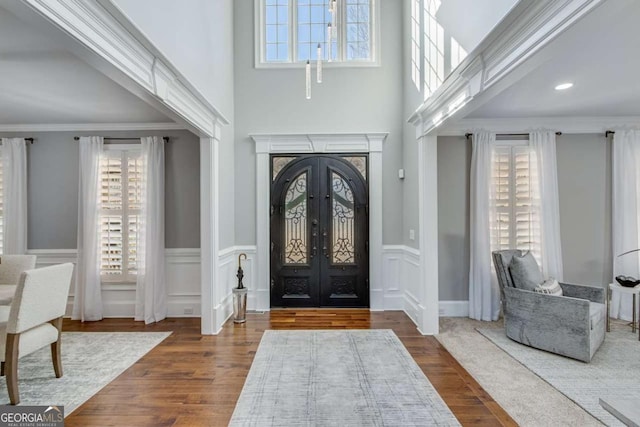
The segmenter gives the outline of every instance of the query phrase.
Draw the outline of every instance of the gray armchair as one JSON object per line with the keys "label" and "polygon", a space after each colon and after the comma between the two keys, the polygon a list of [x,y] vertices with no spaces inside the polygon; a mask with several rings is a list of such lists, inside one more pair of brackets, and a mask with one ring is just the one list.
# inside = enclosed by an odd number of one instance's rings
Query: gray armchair
{"label": "gray armchair", "polygon": [[518,250],[505,250],[492,253],[500,289],[506,336],[515,341],[533,347],[590,363],[593,356],[604,340],[606,323],[605,289],[596,287],[583,285],[560,283],[563,292],[563,296],[558,296],[534,292],[514,287],[509,270],[509,265],[513,256],[523,254]]}

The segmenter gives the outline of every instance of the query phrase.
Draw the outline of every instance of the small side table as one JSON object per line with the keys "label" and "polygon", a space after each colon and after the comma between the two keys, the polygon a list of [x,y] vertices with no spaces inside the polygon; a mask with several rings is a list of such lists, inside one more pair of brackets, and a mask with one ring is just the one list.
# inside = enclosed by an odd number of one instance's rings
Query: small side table
{"label": "small side table", "polygon": [[[612,291],[615,290],[623,294],[628,294],[632,295],[632,332],[636,333],[636,327],[640,326],[638,323],[638,308],[637,299],[640,298],[640,285],[633,287],[624,287],[617,283],[610,283],[608,287],[607,304],[607,332],[610,332],[610,310]],[[639,333],[639,341],[640,339],[640,331]]]}

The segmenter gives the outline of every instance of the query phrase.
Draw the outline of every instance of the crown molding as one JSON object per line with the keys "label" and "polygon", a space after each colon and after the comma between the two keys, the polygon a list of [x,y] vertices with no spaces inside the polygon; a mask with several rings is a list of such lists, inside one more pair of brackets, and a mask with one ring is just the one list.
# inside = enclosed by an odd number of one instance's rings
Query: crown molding
{"label": "crown molding", "polygon": [[389,133],[371,133],[318,134],[256,134],[248,135],[255,141],[255,153],[336,153],[359,152],[381,152],[384,141]]}
{"label": "crown molding", "polygon": [[186,130],[186,126],[176,123],[81,123],[77,124],[0,124],[0,132],[54,132],[107,131],[146,131],[169,130]]}
{"label": "crown molding", "polygon": [[561,132],[565,134],[596,134],[603,133],[607,130],[613,130],[618,128],[635,127],[640,126],[640,116],[628,116],[614,117],[600,116],[598,117],[543,117],[521,118],[482,118],[464,119],[447,125],[437,131],[438,136],[459,136],[480,129],[484,129],[499,133],[525,133],[537,129],[548,129]]}
{"label": "crown molding", "polygon": [[508,82],[515,83],[521,76],[514,72],[559,35],[605,0],[538,0],[534,1],[519,2],[468,56],[452,74],[448,76],[444,82],[409,118],[409,122],[415,125],[421,124],[421,132],[424,136],[446,123],[463,107],[478,97],[493,88]]}
{"label": "crown molding", "polygon": [[216,132],[216,126],[228,124],[228,120],[199,93],[194,87],[119,9],[108,0],[21,0],[27,5],[103,60],[121,72],[180,118],[194,127],[204,135],[213,136]]}

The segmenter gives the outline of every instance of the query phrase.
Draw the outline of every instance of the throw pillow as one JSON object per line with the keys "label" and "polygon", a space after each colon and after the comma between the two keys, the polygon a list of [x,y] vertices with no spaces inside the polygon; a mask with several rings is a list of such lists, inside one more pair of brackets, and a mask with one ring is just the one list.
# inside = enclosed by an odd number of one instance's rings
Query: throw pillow
{"label": "throw pillow", "polygon": [[509,265],[509,270],[513,283],[516,288],[532,291],[539,285],[543,283],[544,279],[542,275],[535,259],[530,252],[526,252],[523,256],[514,255]]}
{"label": "throw pillow", "polygon": [[563,292],[561,287],[556,279],[550,278],[541,284],[534,288],[534,292],[553,295],[558,296],[562,296]]}

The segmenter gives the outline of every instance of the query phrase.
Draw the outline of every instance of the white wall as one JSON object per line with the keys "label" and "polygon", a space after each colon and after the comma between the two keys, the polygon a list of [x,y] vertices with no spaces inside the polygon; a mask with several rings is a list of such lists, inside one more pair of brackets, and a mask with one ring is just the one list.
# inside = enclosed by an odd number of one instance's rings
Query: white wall
{"label": "white wall", "polygon": [[228,119],[232,120],[233,106],[233,0],[111,0],[195,87],[204,97]]}
{"label": "white wall", "polygon": [[401,241],[402,214],[398,208],[402,203],[402,187],[396,171],[401,167],[402,121],[402,52],[398,47],[401,43],[401,1],[381,1],[381,66],[358,68],[325,68],[322,85],[313,84],[311,100],[305,100],[303,68],[274,69],[254,69],[254,1],[234,1],[235,33],[235,67],[236,203],[236,244],[251,245],[256,243],[255,145],[248,135],[266,133],[361,133],[390,132],[383,149],[383,189],[384,209],[383,240],[385,244],[395,244]]}

